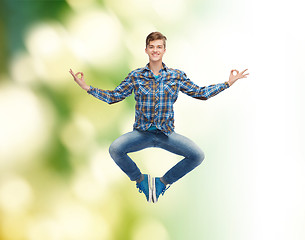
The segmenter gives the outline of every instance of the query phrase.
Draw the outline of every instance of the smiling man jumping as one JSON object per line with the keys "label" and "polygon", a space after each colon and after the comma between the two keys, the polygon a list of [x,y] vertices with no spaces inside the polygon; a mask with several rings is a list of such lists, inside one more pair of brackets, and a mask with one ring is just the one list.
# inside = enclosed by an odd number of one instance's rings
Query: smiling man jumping
{"label": "smiling man jumping", "polygon": [[[85,83],[82,71],[75,74],[70,69],[70,72],[79,86],[95,97],[109,104],[112,104],[123,100],[134,92],[136,104],[135,109],[135,121],[132,131],[121,136],[112,143],[109,149],[110,154],[115,162],[127,175],[131,181],[136,181],[136,185],[140,192],[144,193],[148,202],[157,202],[160,195],[163,195],[170,185],[177,181],[199,165],[204,160],[204,154],[200,148],[191,140],[186,137],[179,134],[174,131],[174,114],[173,105],[177,99],[179,91],[197,99],[206,100],[216,95],[222,91],[228,88],[237,80],[242,78],[246,78],[249,73],[245,74],[245,70],[241,72],[234,70],[231,71],[228,82],[203,87],[199,87],[190,80],[183,71],[176,69],[168,68],[162,61],[164,53],[166,52],[166,37],[159,32],[151,32],[146,39],[146,46],[145,51],[149,58],[149,63],[144,67],[131,71],[125,79],[113,90],[103,90],[89,86]],[[142,174],[136,164],[128,155],[128,153],[139,151],[151,147],[155,147],[164,149],[172,153],[182,156],[184,158],[170,169],[161,177],[152,177],[148,174]]]}

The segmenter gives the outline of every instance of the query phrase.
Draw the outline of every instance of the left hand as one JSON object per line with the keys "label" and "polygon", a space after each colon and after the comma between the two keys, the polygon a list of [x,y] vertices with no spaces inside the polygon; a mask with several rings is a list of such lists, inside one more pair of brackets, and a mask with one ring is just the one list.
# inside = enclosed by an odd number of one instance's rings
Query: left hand
{"label": "left hand", "polygon": [[[228,83],[231,86],[233,84],[239,79],[243,78],[247,78],[247,74],[248,76],[249,74],[250,73],[244,74],[248,69],[246,69],[240,73],[238,70],[234,69],[235,70],[231,70],[231,71]],[[236,74],[233,73],[236,72]]]}
{"label": "left hand", "polygon": [[[89,87],[85,82],[84,78],[84,74],[81,72],[79,72],[75,74],[74,73],[71,68],[69,72],[70,72],[70,73],[73,77],[75,82],[83,89],[87,91],[90,89],[90,85]],[[79,76],[80,74],[80,78]]]}

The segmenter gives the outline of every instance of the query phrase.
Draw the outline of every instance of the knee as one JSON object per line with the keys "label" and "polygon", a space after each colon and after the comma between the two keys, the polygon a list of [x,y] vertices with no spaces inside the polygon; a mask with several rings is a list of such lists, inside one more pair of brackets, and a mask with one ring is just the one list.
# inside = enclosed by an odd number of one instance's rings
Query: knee
{"label": "knee", "polygon": [[109,153],[111,157],[115,160],[117,158],[115,157],[122,154],[122,151],[120,147],[120,144],[117,143],[117,141],[115,141],[110,145],[109,149]]}
{"label": "knee", "polygon": [[200,149],[199,149],[195,152],[194,152],[192,157],[193,159],[196,164],[196,165],[200,165],[203,161],[205,157],[204,152]]}

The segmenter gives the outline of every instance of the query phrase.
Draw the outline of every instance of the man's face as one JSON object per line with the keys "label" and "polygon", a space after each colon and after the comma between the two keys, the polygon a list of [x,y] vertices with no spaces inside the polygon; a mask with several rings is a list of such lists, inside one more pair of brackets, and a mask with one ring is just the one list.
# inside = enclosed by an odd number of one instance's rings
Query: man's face
{"label": "man's face", "polygon": [[150,42],[147,46],[145,50],[145,51],[148,55],[149,56],[149,60],[152,62],[162,61],[162,58],[166,50],[164,46],[164,44],[163,40],[153,40],[155,41],[150,41]]}

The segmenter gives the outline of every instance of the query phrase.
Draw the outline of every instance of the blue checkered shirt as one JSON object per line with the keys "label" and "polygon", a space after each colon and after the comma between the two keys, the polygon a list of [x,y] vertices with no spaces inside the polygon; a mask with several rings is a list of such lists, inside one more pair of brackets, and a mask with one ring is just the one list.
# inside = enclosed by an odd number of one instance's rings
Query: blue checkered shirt
{"label": "blue checkered shirt", "polygon": [[135,119],[134,128],[140,130],[145,131],[153,125],[167,135],[171,134],[174,130],[174,114],[173,105],[177,99],[179,91],[180,91],[196,99],[205,100],[216,95],[230,86],[227,82],[203,87],[199,87],[190,80],[183,71],[169,68],[163,63],[163,66],[157,79],[147,65],[143,68],[139,68],[130,72],[126,78],[113,90],[103,90],[90,86],[90,88],[87,92],[97,98],[110,104],[111,104],[121,101],[132,94],[133,91],[136,102],[135,111]]}

